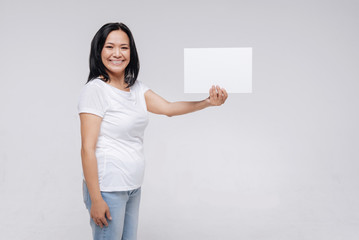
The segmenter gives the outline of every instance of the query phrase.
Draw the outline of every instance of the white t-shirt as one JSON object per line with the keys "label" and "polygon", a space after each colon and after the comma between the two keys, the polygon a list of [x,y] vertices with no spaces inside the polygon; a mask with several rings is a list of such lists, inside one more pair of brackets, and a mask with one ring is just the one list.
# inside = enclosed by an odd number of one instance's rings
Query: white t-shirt
{"label": "white t-shirt", "polygon": [[90,113],[102,117],[101,126],[96,148],[96,155],[98,166],[98,170],[100,190],[105,192],[116,191],[126,191],[138,188],[142,185],[144,175],[145,161],[143,147],[143,140],[144,132],[149,120],[144,94],[149,88],[138,80],[130,88],[130,92],[123,91],[110,85],[98,78],[96,78],[84,86],[81,93],[78,105],[78,113]]}

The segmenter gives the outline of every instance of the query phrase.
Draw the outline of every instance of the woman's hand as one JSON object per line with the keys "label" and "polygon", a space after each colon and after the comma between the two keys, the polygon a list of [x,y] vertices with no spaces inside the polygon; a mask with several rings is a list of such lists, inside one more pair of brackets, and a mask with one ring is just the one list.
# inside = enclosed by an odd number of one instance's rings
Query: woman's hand
{"label": "woman's hand", "polygon": [[106,226],[107,228],[108,224],[106,217],[108,220],[112,220],[110,213],[109,208],[106,202],[102,199],[99,200],[94,202],[92,202],[92,204],[90,212],[91,217],[95,223],[97,225],[101,227]]}
{"label": "woman's hand", "polygon": [[208,103],[212,106],[219,106],[223,104],[226,100],[228,96],[228,94],[224,88],[220,88],[219,86],[212,86],[209,91],[210,97],[209,97],[206,99]]}

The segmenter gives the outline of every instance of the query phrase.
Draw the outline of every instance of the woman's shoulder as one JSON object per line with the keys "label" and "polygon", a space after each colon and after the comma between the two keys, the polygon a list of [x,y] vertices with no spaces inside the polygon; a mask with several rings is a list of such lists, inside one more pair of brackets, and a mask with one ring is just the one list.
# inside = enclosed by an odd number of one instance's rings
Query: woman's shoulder
{"label": "woman's shoulder", "polygon": [[133,85],[135,86],[143,91],[145,91],[149,89],[149,87],[140,80],[136,80],[135,84]]}
{"label": "woman's shoulder", "polygon": [[105,87],[105,82],[99,78],[94,78],[96,79],[91,80],[85,84],[83,88],[86,89],[95,89],[103,91]]}
{"label": "woman's shoulder", "polygon": [[94,78],[96,79],[93,79],[88,82],[87,82],[85,86],[89,86],[93,87],[96,86],[101,88],[105,85],[103,85],[105,82],[99,78]]}
{"label": "woman's shoulder", "polygon": [[103,81],[101,80],[97,80],[95,79],[90,81],[84,85],[80,94],[79,100],[78,103],[78,109],[79,113],[83,112],[90,113],[103,117],[105,112],[110,106],[110,102],[107,95],[108,95],[103,87],[99,81]]}
{"label": "woman's shoulder", "polygon": [[84,85],[81,91],[81,95],[94,95],[92,94],[101,95],[106,95],[106,91],[104,83],[101,79],[97,78],[96,78],[92,80],[91,80]]}

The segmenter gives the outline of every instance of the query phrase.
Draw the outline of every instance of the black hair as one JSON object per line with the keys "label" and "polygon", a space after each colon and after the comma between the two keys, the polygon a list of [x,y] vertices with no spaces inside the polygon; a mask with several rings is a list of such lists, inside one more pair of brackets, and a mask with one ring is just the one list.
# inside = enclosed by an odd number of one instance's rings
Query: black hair
{"label": "black hair", "polygon": [[130,30],[125,24],[116,22],[117,23],[108,23],[102,26],[95,35],[91,43],[91,49],[90,53],[89,62],[90,72],[88,78],[87,83],[96,78],[102,76],[102,80],[106,82],[110,79],[105,67],[102,61],[101,57],[101,53],[108,35],[115,30],[121,30],[126,33],[129,38],[130,42],[130,61],[128,65],[125,70],[125,83],[127,84],[127,88],[131,87],[135,82],[137,78],[139,71],[140,67],[138,55],[136,48],[134,39]]}

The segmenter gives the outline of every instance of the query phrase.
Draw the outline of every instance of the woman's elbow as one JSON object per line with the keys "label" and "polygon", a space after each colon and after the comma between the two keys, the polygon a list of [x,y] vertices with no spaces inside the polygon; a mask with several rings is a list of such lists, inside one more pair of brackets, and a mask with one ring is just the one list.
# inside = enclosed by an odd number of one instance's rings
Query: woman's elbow
{"label": "woman's elbow", "polygon": [[82,146],[81,149],[81,156],[86,156],[92,154],[94,154],[96,150],[96,148],[92,146]]}
{"label": "woman's elbow", "polygon": [[173,107],[173,104],[171,102],[167,102],[167,105],[164,109],[164,110],[163,114],[167,116],[168,117],[176,116],[175,115]]}

